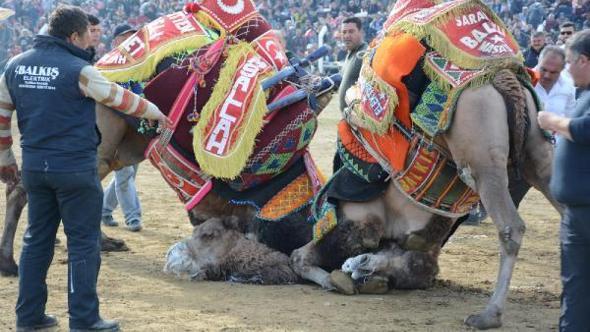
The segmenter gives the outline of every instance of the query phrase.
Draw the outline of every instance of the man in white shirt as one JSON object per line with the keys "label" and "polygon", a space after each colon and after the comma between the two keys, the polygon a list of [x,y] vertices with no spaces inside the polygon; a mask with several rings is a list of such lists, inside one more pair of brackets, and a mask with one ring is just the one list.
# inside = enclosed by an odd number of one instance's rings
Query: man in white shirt
{"label": "man in white shirt", "polygon": [[539,63],[536,68],[540,75],[540,79],[534,88],[545,110],[561,116],[567,116],[569,111],[575,107],[575,88],[572,81],[568,79],[561,74],[565,66],[565,55],[564,50],[557,46],[546,46],[540,55]]}

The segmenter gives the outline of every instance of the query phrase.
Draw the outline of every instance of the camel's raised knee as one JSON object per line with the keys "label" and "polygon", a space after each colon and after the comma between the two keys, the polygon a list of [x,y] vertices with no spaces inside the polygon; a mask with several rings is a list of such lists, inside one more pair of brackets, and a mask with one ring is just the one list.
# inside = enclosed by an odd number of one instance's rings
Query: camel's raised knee
{"label": "camel's raised knee", "polygon": [[506,225],[499,234],[501,244],[505,251],[507,255],[512,256],[517,256],[519,251],[526,228],[525,224],[520,219],[514,226]]}

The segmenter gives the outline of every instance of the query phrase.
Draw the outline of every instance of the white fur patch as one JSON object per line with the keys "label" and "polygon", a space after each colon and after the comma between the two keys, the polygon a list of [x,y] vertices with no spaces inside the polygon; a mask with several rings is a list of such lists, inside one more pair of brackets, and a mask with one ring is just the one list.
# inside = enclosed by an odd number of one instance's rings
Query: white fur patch
{"label": "white fur patch", "polygon": [[180,278],[184,275],[192,276],[194,267],[194,263],[191,256],[189,249],[185,241],[181,241],[171,246],[168,251],[166,255],[166,262],[163,271],[169,274],[174,274]]}

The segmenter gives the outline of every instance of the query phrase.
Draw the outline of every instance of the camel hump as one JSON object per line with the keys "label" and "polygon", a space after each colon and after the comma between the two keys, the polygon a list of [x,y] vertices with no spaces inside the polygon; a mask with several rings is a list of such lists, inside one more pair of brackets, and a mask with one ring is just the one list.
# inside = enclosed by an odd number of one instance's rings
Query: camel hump
{"label": "camel hump", "polygon": [[517,170],[524,161],[525,154],[524,152],[527,133],[530,126],[530,121],[527,110],[526,97],[522,84],[512,70],[506,69],[502,69],[497,72],[492,82],[493,87],[502,95],[507,109],[509,131],[510,133],[510,159],[513,165]]}

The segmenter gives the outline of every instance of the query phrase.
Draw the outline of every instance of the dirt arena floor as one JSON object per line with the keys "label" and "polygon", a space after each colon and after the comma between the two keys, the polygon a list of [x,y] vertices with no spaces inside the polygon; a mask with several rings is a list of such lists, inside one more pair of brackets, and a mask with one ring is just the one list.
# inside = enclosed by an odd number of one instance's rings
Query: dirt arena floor
{"label": "dirt arena floor", "polygon": [[[496,231],[489,218],[480,226],[463,226],[444,249],[440,259],[440,272],[436,286],[429,290],[411,291],[391,291],[385,295],[345,296],[325,291],[314,285],[256,286],[216,282],[190,282],[162,273],[165,253],[170,245],[190,234],[191,227],[181,204],[153,167],[147,162],[140,166],[137,185],[143,209],[144,230],[133,234],[122,227],[105,229],[110,236],[124,239],[131,249],[128,253],[104,253],[99,281],[102,317],[120,319],[124,331],[415,331],[469,331],[462,323],[465,316],[483,309],[494,286],[499,258]],[[504,317],[504,326],[500,331],[547,331],[556,329],[559,315],[559,283],[558,215],[538,192],[531,191],[519,209],[527,224],[527,231],[516,268]],[[67,274],[65,238],[61,230],[58,236],[63,242],[55,248],[55,257],[47,279],[49,290],[48,312],[56,314],[61,321],[61,330],[67,331]],[[320,127],[311,151],[323,170],[328,174],[335,145],[335,129],[339,117],[335,100],[320,118]],[[17,278],[0,277],[0,331],[15,331],[14,307],[17,295]],[[27,213],[22,217],[16,240],[18,258]],[[1,197],[0,210],[4,211],[5,199]],[[121,222],[123,217],[119,211],[114,217]]]}

